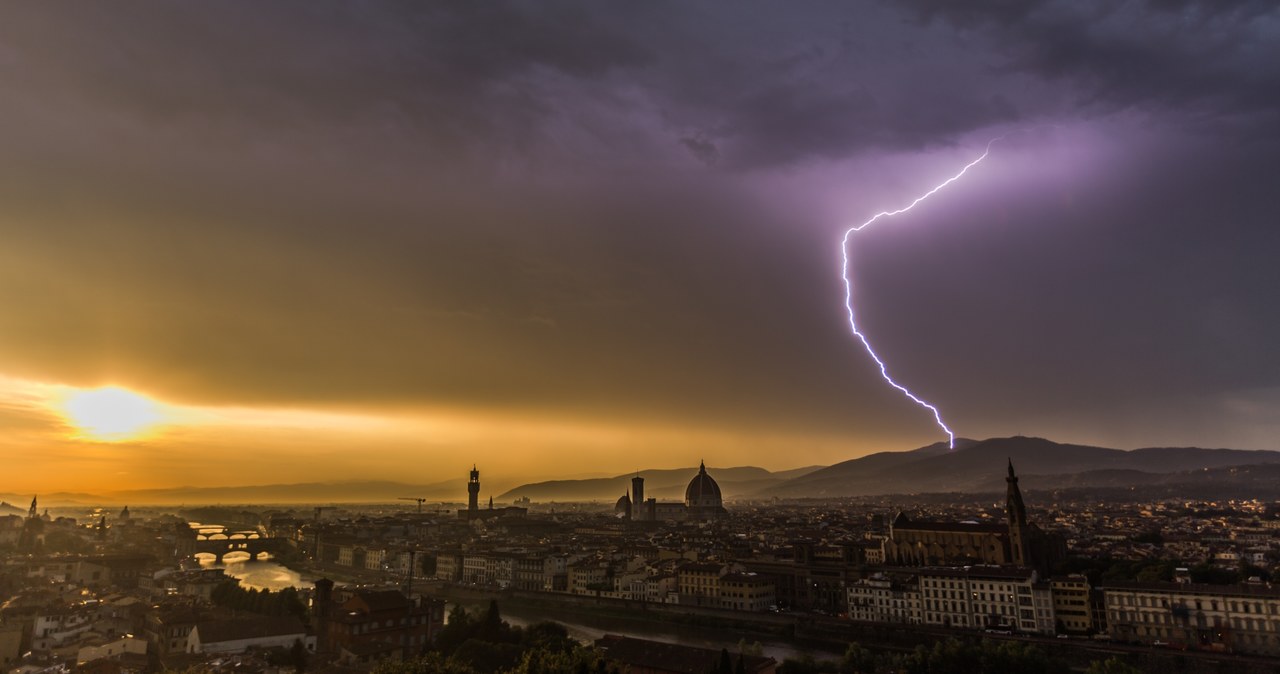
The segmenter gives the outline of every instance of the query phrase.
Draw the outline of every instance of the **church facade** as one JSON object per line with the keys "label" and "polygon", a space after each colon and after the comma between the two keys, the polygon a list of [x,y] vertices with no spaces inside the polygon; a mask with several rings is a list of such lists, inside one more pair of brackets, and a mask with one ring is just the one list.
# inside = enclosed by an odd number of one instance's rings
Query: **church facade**
{"label": "church facade", "polygon": [[1055,563],[1065,557],[1065,542],[1060,536],[1048,534],[1029,521],[1016,475],[1011,460],[1008,465],[1005,523],[949,522],[911,520],[900,512],[890,525],[888,538],[884,542],[884,562],[891,565],[938,566],[968,564],[1011,565],[1035,568],[1046,574]]}

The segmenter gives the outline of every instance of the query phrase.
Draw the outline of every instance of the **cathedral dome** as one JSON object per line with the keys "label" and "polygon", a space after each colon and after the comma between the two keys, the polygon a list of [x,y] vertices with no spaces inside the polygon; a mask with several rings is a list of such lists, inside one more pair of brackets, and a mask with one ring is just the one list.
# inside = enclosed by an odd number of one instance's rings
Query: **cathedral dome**
{"label": "cathedral dome", "polygon": [[691,480],[686,490],[685,501],[688,507],[722,507],[722,497],[720,487],[712,477],[706,472],[705,463],[701,463],[698,474]]}
{"label": "cathedral dome", "polygon": [[617,500],[614,509],[615,515],[624,516],[630,516],[631,512],[632,506],[629,494],[625,493]]}

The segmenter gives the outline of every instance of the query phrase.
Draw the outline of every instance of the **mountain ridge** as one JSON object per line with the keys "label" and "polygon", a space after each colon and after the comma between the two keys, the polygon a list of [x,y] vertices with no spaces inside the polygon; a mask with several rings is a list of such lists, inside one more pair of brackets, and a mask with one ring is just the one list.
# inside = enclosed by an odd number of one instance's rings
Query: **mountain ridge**
{"label": "mountain ridge", "polygon": [[[612,477],[583,480],[550,480],[524,484],[509,490],[495,497],[504,500],[526,497],[536,501],[561,500],[595,501],[616,499],[629,492],[632,478],[638,475],[645,478],[645,496],[663,499],[683,500],[685,487],[697,472],[697,467],[670,469],[648,469],[616,475]],[[774,472],[755,466],[741,466],[725,468],[708,467],[707,471],[715,478],[726,498],[749,494],[774,484],[779,484],[823,467],[811,466]]]}
{"label": "mountain ridge", "polygon": [[986,490],[1002,482],[1006,462],[1011,460],[1020,475],[1058,476],[1085,475],[1105,470],[1129,470],[1152,474],[1165,474],[1196,470],[1260,464],[1280,463],[1280,452],[1265,450],[1210,449],[1191,447],[1158,448],[1154,447],[1126,450],[1054,442],[1043,438],[1015,436],[977,441],[957,439],[958,449],[939,453],[935,444],[905,452],[878,453],[836,464],[766,489],[753,495],[758,498],[813,496],[836,497],[921,493],[962,492]]}

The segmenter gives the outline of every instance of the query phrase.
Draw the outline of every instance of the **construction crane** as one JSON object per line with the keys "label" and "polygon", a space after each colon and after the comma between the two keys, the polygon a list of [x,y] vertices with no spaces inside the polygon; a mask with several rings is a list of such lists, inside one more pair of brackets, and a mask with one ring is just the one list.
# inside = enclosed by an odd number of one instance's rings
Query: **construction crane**
{"label": "construction crane", "polygon": [[413,501],[417,503],[417,513],[420,514],[422,513],[422,506],[428,499],[424,498],[406,497],[398,497],[397,501],[400,500]]}

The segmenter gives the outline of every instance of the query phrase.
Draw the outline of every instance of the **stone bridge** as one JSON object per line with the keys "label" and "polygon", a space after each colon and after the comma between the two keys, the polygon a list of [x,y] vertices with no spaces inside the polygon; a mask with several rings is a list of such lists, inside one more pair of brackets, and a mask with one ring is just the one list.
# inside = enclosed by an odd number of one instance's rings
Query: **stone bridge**
{"label": "stone bridge", "polygon": [[278,555],[290,546],[288,539],[267,537],[257,530],[231,530],[224,527],[203,527],[198,531],[192,529],[192,535],[182,537],[179,541],[177,551],[180,557],[192,557],[200,553],[213,554],[219,564],[223,562],[225,555],[238,552],[247,553],[251,559],[258,559],[263,552]]}

